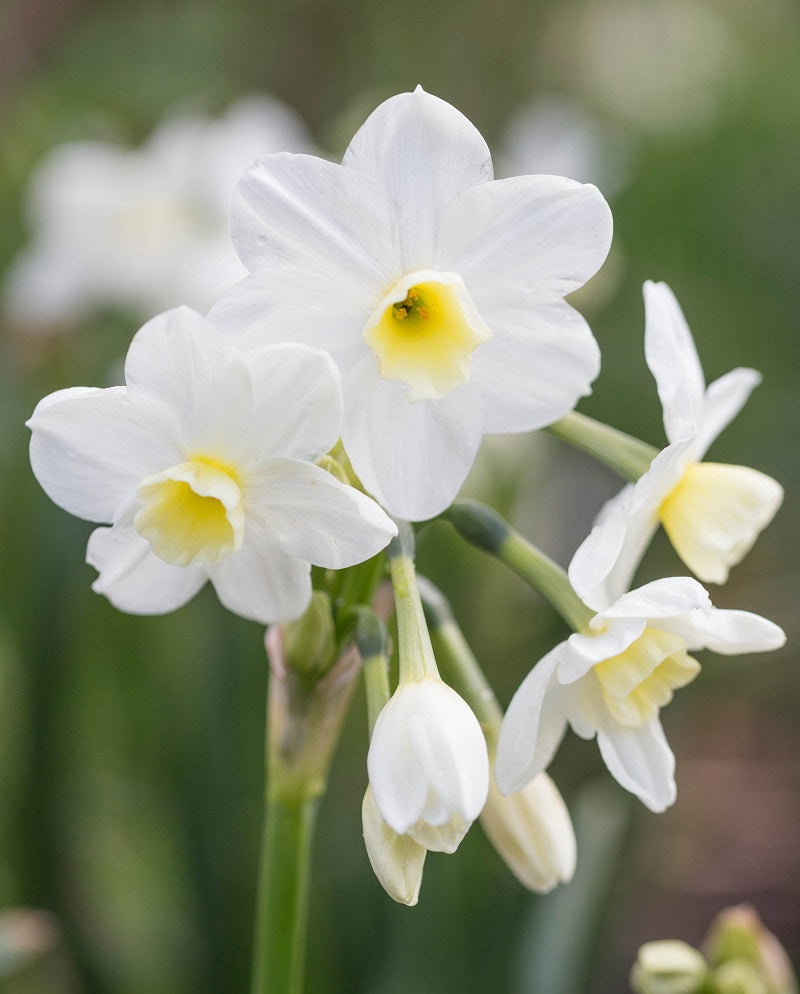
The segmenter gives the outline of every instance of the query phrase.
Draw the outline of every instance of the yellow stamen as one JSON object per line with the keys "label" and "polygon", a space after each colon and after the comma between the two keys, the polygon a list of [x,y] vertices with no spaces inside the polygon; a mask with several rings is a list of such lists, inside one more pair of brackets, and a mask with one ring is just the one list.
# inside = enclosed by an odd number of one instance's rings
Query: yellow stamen
{"label": "yellow stamen", "polygon": [[229,468],[213,460],[200,456],[190,461],[179,464],[143,480],[138,489],[140,508],[134,519],[135,528],[150,544],[153,552],[168,563],[184,567],[199,561],[211,566],[225,555],[240,548],[244,537],[245,517],[240,486],[235,473]]}
{"label": "yellow stamen", "polygon": [[469,379],[471,354],[483,342],[491,337],[491,332],[478,313],[461,278],[457,274],[421,271],[407,276],[392,288],[376,310],[365,328],[364,337],[378,359],[380,374],[384,379],[406,383],[410,402],[442,398]]}

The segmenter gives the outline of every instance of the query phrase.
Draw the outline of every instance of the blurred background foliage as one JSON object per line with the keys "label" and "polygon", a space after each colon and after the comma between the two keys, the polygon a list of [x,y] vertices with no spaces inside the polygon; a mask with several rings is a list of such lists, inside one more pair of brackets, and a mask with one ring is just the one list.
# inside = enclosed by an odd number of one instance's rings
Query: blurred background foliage
{"label": "blurred background foliage", "polygon": [[[33,235],[25,209],[32,169],[59,142],[92,139],[137,147],[174,107],[219,114],[241,94],[272,94],[299,112],[323,153],[338,158],[353,131],[377,101],[419,83],[458,106],[487,136],[501,171],[558,171],[598,183],[612,201],[615,247],[603,271],[577,298],[603,349],[603,372],[581,410],[660,445],[663,441],[657,394],[643,361],[641,283],[647,278],[668,280],[685,308],[709,380],[740,364],[759,368],[765,381],[710,454],[713,459],[755,466],[783,481],[788,497],[778,517],[714,602],[761,612],[785,627],[788,647],[763,659],[706,657],[702,676],[665,711],[665,726],[678,759],[678,802],[663,816],[652,816],[608,779],[591,745],[568,737],[551,771],[570,804],[579,832],[579,872],[573,884],[545,898],[523,893],[475,826],[455,857],[429,856],[419,907],[395,907],[372,877],[359,835],[367,740],[363,692],[356,698],[334,769],[316,847],[307,987],[316,994],[384,994],[498,990],[512,994],[602,994],[622,991],[637,948],[645,940],[678,936],[696,945],[722,905],[750,899],[796,960],[800,959],[800,677],[798,669],[798,317],[800,313],[800,9],[794,0],[462,0],[371,1],[191,0],[7,0],[0,8],[0,275]],[[0,330],[0,904],[0,990],[11,992],[174,994],[246,990],[261,804],[265,660],[259,627],[226,615],[207,590],[179,613],[161,618],[127,618],[89,590],[93,572],[82,560],[90,527],[49,504],[28,470],[24,421],[41,395],[66,385],[107,383],[145,313],[106,305],[50,330],[6,314]],[[434,523],[420,537],[420,566],[443,588],[504,703],[535,660],[564,635],[560,624],[529,590]],[[469,482],[469,491],[489,500],[565,565],[618,480],[543,435],[489,441]],[[679,572],[679,563],[658,540],[641,569],[645,578]]]}

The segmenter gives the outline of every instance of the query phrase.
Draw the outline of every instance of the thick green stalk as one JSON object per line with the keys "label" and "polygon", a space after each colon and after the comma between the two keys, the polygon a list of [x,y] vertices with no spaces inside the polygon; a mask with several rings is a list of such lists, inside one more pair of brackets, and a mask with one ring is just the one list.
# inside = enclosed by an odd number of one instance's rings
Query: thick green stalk
{"label": "thick green stalk", "polygon": [[321,679],[309,686],[308,675],[286,666],[282,630],[273,626],[266,637],[270,666],[266,757],[267,779],[255,929],[251,994],[301,994],[304,970],[311,856],[317,807],[327,785],[328,769],[361,664],[356,649],[346,652]]}
{"label": "thick green stalk", "polygon": [[251,994],[301,994],[304,973],[311,851],[319,797],[276,793],[268,798],[263,832],[257,913],[257,925]]}
{"label": "thick green stalk", "polygon": [[420,681],[427,678],[438,678],[439,675],[425,619],[417,581],[414,560],[414,537],[412,527],[404,522],[398,522],[399,534],[388,546],[387,553],[394,595],[398,632],[399,666],[399,682]]}
{"label": "thick green stalk", "polygon": [[575,632],[586,632],[593,613],[580,599],[571,586],[566,572],[557,564],[515,530],[492,509],[475,500],[458,500],[441,516],[452,524],[463,538],[499,559],[549,602]]}
{"label": "thick green stalk", "polygon": [[636,438],[579,413],[573,412],[550,425],[547,430],[600,460],[630,481],[635,482],[648,468],[658,452],[656,448]]}

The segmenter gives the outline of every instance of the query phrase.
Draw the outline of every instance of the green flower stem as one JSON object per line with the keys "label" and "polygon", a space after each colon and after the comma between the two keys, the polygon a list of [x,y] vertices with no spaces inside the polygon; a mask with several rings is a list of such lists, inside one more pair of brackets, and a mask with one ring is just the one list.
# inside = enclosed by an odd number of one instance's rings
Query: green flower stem
{"label": "green flower stem", "polygon": [[496,749],[503,712],[486,677],[453,616],[449,604],[439,590],[428,579],[420,578],[420,587],[424,609],[435,654],[446,681],[466,700],[481,725],[491,753]]}
{"label": "green flower stem", "polygon": [[652,461],[659,452],[656,448],[636,438],[579,413],[573,412],[550,425],[547,430],[600,460],[630,481],[635,482],[647,471]]}
{"label": "green flower stem", "polygon": [[267,784],[257,903],[251,994],[302,994],[311,854],[318,803],[327,786],[328,770],[360,667],[360,658],[355,649],[345,653],[323,677],[309,687],[305,675],[285,666],[282,630],[274,626],[266,635],[270,665],[267,732]]}
{"label": "green flower stem", "polygon": [[439,675],[425,619],[414,566],[414,541],[411,526],[404,522],[398,522],[399,534],[386,549],[394,593],[398,633],[399,663],[399,683],[423,680],[427,678],[438,678]]}
{"label": "green flower stem", "polygon": [[379,714],[390,698],[391,694],[389,679],[387,650],[388,640],[385,625],[375,612],[368,608],[362,608],[359,614],[356,629],[356,642],[362,661],[366,685],[367,705],[370,739]]}
{"label": "green flower stem", "polygon": [[475,500],[461,500],[456,502],[441,516],[452,524],[463,538],[499,559],[549,602],[575,632],[587,632],[589,619],[594,615],[573,590],[565,571],[515,530],[492,509]]}

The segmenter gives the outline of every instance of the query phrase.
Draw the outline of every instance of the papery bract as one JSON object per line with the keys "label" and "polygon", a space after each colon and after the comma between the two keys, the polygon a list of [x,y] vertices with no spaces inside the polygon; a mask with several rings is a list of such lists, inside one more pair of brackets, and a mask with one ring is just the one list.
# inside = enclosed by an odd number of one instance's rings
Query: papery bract
{"label": "papery bract", "polygon": [[126,360],[126,386],[103,389],[77,388],[56,392],[40,402],[28,424],[32,431],[30,451],[34,474],[50,497],[69,512],[91,521],[112,523],[91,534],[86,558],[100,573],[92,587],[122,610],[144,614],[161,614],[185,604],[209,578],[226,608],[263,624],[300,615],[311,597],[310,563],[336,569],[362,561],[381,551],[397,529],[372,499],[336,480],[314,464],[336,441],[341,417],[341,389],[336,368],[327,355],[298,344],[270,346],[242,356],[192,311],[182,307],[153,319],[134,338]]}
{"label": "papery bract", "polygon": [[431,517],[450,504],[472,465],[482,434],[537,429],[566,414],[588,390],[599,369],[599,352],[585,321],[563,298],[595,274],[608,252],[612,230],[609,208],[596,188],[556,176],[528,176],[493,182],[490,152],[474,125],[450,105],[418,88],[379,105],[353,139],[340,165],[307,156],[274,155],[262,159],[244,175],[233,200],[233,240],[251,275],[215,307],[209,316],[245,348],[290,337],[329,351],[343,372],[345,397],[344,446],[363,485],[394,514],[411,521]]}

